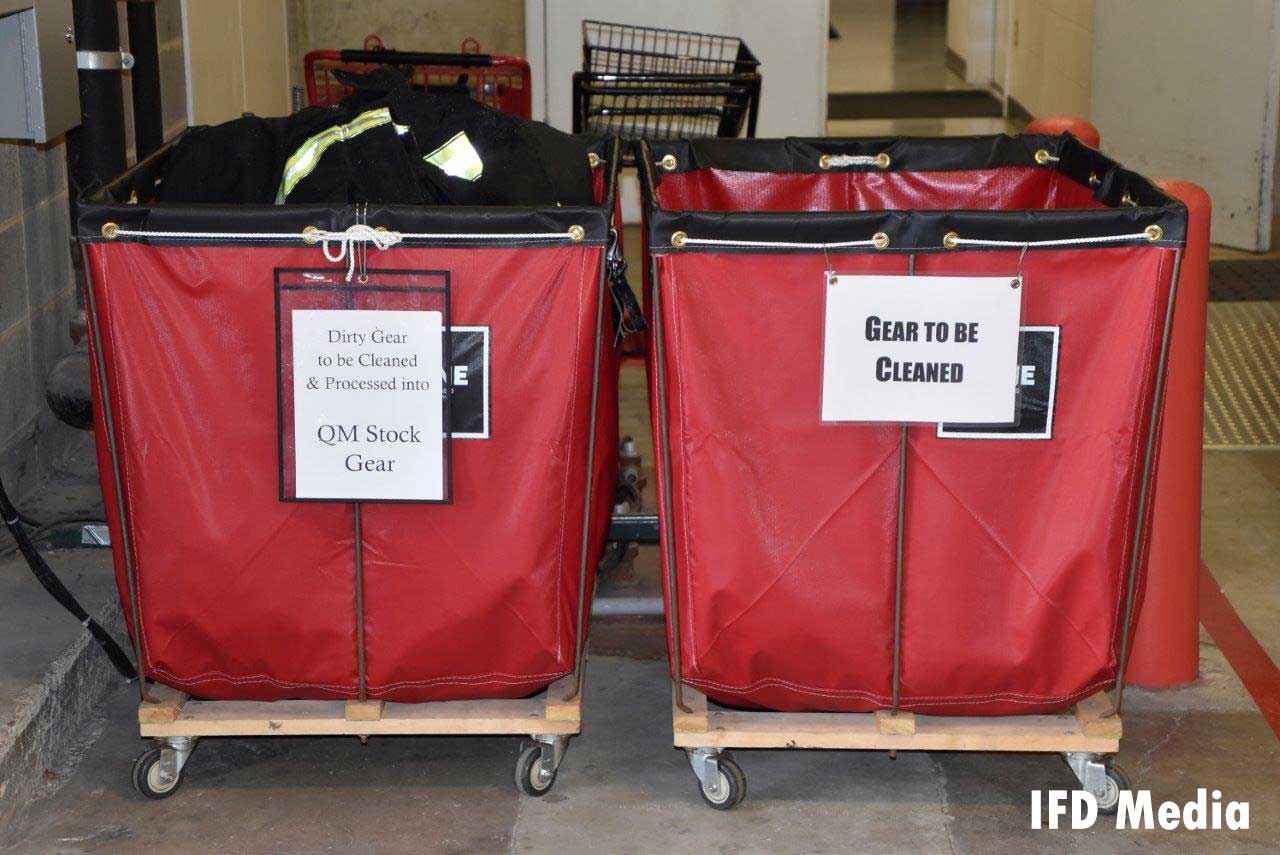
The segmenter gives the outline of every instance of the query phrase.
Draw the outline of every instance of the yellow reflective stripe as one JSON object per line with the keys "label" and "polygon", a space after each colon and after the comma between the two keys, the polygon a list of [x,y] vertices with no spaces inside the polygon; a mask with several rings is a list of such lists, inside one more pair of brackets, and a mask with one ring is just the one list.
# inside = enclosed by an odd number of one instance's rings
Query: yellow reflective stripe
{"label": "yellow reflective stripe", "polygon": [[347,124],[331,127],[305,141],[287,160],[275,204],[283,204],[297,184],[314,170],[326,150],[335,143],[351,139],[370,129],[392,122],[389,108],[383,107],[363,113]]}
{"label": "yellow reflective stripe", "polygon": [[483,173],[483,163],[478,153],[474,148],[465,131],[460,131],[435,150],[423,157],[425,161],[439,168],[448,175],[471,181],[479,180]]}

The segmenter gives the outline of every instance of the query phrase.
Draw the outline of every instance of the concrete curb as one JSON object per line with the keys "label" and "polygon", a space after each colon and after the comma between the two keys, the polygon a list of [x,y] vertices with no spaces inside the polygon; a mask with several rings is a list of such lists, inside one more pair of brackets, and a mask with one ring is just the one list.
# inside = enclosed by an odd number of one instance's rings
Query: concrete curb
{"label": "concrete curb", "polygon": [[[0,828],[11,827],[16,817],[33,799],[58,751],[69,742],[74,742],[109,688],[122,680],[87,630],[81,632],[71,646],[52,662],[42,679],[17,698],[17,708],[11,720],[0,723]],[[125,638],[122,608],[117,599],[94,615],[116,638]]]}

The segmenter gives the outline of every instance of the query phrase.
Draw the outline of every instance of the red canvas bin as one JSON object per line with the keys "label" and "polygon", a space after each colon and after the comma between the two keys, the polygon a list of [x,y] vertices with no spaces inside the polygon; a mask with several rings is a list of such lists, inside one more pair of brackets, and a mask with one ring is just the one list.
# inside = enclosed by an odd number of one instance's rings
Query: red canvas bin
{"label": "red canvas bin", "polygon": [[[704,140],[652,143],[640,151],[650,269],[646,303],[652,326],[649,355],[672,675],[722,704],[789,711],[866,711],[891,708],[937,715],[996,715],[1058,711],[1115,683],[1141,599],[1144,545],[1141,506],[1148,500],[1168,324],[1186,230],[1186,209],[1158,187],[1070,137],[1024,135],[941,139]],[[824,296],[827,273],[1022,275],[1022,330],[1056,353],[1048,436],[946,438],[938,425],[833,424],[820,421]]]}
{"label": "red canvas bin", "polygon": [[[596,562],[602,549],[616,468],[617,366],[603,271],[613,211],[616,142],[591,143],[598,205],[537,208],[147,205],[167,150],[146,161],[83,208],[78,232],[87,254],[99,462],[118,582],[144,676],[201,698],[267,700],[369,698],[405,702],[526,696],[577,670]],[[451,504],[362,503],[363,615],[357,608],[353,504],[282,502],[281,447],[278,420],[276,270],[344,271],[350,262],[357,277],[396,269],[447,273],[450,328],[485,329],[485,428],[450,442]]]}

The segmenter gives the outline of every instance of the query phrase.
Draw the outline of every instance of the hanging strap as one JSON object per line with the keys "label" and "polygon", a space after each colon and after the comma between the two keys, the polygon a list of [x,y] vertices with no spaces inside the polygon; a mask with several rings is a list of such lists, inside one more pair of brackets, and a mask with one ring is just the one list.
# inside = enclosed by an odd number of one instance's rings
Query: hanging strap
{"label": "hanging strap", "polygon": [[606,270],[614,313],[615,327],[614,343],[617,347],[626,336],[646,331],[648,327],[643,317],[643,311],[626,277],[627,263],[620,247],[620,239],[616,229],[610,229],[608,246],[606,254]]}

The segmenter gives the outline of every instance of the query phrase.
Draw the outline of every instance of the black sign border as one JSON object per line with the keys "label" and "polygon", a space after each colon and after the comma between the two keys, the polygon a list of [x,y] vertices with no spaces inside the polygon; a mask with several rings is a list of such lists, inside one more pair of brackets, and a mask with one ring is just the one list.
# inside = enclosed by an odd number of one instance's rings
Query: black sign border
{"label": "black sign border", "polygon": [[[459,325],[450,327],[450,331],[463,332],[477,332],[482,334],[483,340],[483,348],[482,352],[484,376],[484,387],[482,393],[482,411],[484,423],[484,430],[483,434],[473,433],[450,433],[451,440],[487,440],[492,438],[491,407],[492,408],[490,375],[491,367],[492,326],[488,325]],[[449,380],[451,394],[453,390],[451,370]]]}
{"label": "black sign border", "polygon": [[1021,440],[1026,441],[1049,440],[1053,438],[1054,417],[1056,409],[1056,397],[1059,374],[1060,353],[1062,334],[1062,325],[1019,325],[1019,353],[1021,358],[1021,334],[1025,332],[1051,332],[1053,336],[1053,347],[1051,356],[1049,397],[1047,403],[1045,431],[1040,433],[1019,433],[1013,430],[1001,433],[990,433],[946,431],[944,422],[937,423],[936,437],[941,439],[996,440]]}

